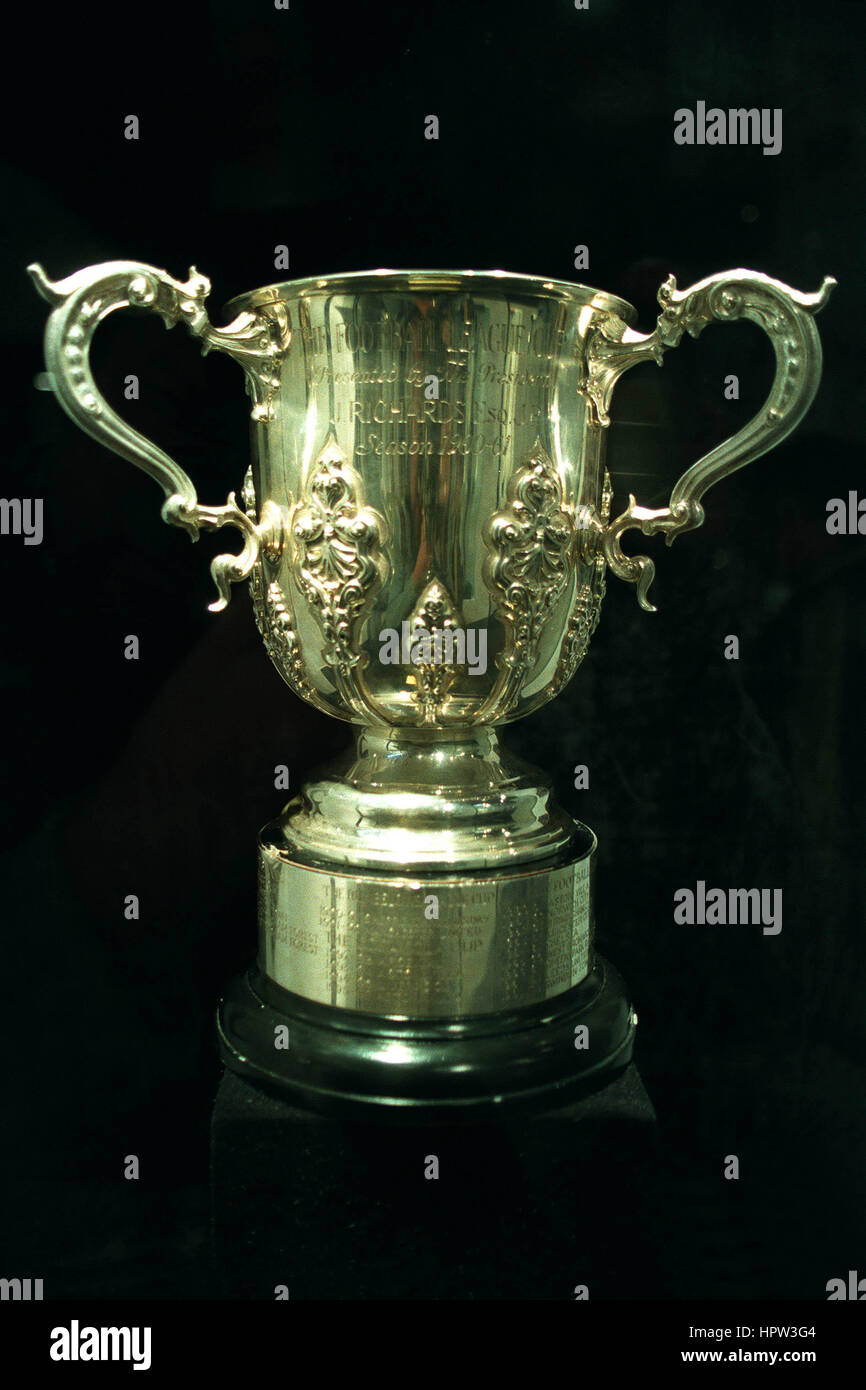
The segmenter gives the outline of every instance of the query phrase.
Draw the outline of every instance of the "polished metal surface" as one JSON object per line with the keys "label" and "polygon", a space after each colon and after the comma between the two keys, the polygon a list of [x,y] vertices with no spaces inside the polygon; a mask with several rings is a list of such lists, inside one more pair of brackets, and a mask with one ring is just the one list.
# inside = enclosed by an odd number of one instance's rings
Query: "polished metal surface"
{"label": "polished metal surface", "polygon": [[[204,307],[209,283],[193,269],[185,282],[138,262],[113,262],[52,282],[38,264],[29,269],[52,309],[45,334],[46,365],[61,404],[83,429],[155,477],[166,493],[162,517],[192,534],[230,524],[240,529],[244,546],[211,566],[223,607],[233,582],[249,578],[256,621],[276,668],[303,700],[359,727],[355,749],[309,781],[264,835],[260,929],[264,970],[284,988],[344,1008],[398,1014],[490,1010],[567,990],[586,972],[591,908],[584,831],[554,805],[545,778],[499,749],[494,729],[551,700],[578,669],[598,621],[607,570],[632,583],[646,609],[654,562],[620,548],[626,530],[673,537],[702,523],[707,489],[781,441],[809,409],[821,375],[821,346],[812,316],[826,303],[834,280],[808,295],[750,270],[724,271],[680,292],[672,277],[661,286],[658,324],[649,335],[634,331],[635,309],[614,295],[579,285],[495,271],[371,271],[274,284],[234,299],[227,328],[213,328]],[[668,506],[650,510],[634,500],[611,520],[612,487],[604,463],[612,392],[620,375],[709,325],[742,318],[760,324],[772,341],[777,367],[768,402],[748,425],[689,468],[675,485]],[[188,328],[204,350],[225,350],[243,366],[251,399],[252,462],[239,503],[203,507],[184,469],[122,422],[101,397],[89,369],[92,333],[110,311],[127,307],[143,308]],[[441,885],[440,917],[428,918],[420,909],[431,873]]]}
{"label": "polished metal surface", "polygon": [[[619,539],[628,528],[673,536],[701,524],[706,489],[784,439],[808,408],[820,379],[821,349],[811,316],[827,301],[833,279],[811,296],[745,269],[725,272],[679,292],[672,277],[659,290],[662,313],[649,336],[631,330],[636,311],[618,297],[580,285],[500,272],[380,271],[285,282],[234,299],[235,318],[224,330],[212,327],[204,306],[210,283],[193,268],[186,283],[139,262],[116,262],[84,270],[54,284],[38,264],[29,268],[41,293],[54,307],[46,332],[46,365],[63,406],[84,429],[158,479],[167,494],[162,516],[192,533],[233,523],[245,536],[241,555],[219,557],[212,567],[223,607],[232,582],[248,577],[256,565],[269,649],[282,675],[305,698],[343,719],[387,726],[459,726],[512,720],[550,699],[579,666],[598,615],[605,567],[635,584],[644,607],[654,564],[622,553]],[[771,337],[778,365],[768,404],[744,429],[693,465],[675,485],[668,508],[644,509],[635,500],[611,523],[604,516],[604,436],[613,388],[621,373],[716,322],[746,317]],[[181,467],[119,419],[100,395],[88,367],[94,329],[110,311],[126,307],[148,308],[170,325],[183,321],[207,351],[225,350],[243,366],[252,400],[253,516],[235,503],[203,508]],[[485,636],[487,660],[484,673],[456,661],[447,672],[380,661],[382,632],[415,623],[432,595],[450,626]]]}
{"label": "polished metal surface", "polygon": [[530,864],[568,851],[575,837],[577,824],[555,803],[549,781],[535,768],[501,747],[494,729],[482,728],[430,732],[423,730],[382,730],[374,728],[357,731],[354,747],[309,779],[278,820],[280,844],[287,852],[329,863],[374,868],[469,871]]}
{"label": "polished metal surface", "polygon": [[771,340],[776,360],[774,379],[766,404],[743,429],[698,460],[676,481],[668,507],[653,510],[640,506],[632,494],[627,509],[603,530],[603,548],[606,561],[616,577],[636,583],[639,602],[647,611],[655,611],[646,596],[656,569],[650,557],[623,554],[619,539],[628,529],[639,529],[646,536],[663,533],[669,546],[677,534],[699,527],[705,519],[701,499],[712,485],[775,447],[796,427],[812,403],[821,378],[822,350],[813,315],[825,306],[837,281],[826,276],[818,292],[806,295],[766,276],[743,270],[711,276],[684,291],[678,290],[673,275],[664,282],[657,295],[662,308],[655,331],[645,336],[610,321],[592,330],[587,348],[587,389],[601,424],[608,424],[611,390],[622,373],[647,358],[661,364],[664,350],[679,344],[685,332],[696,339],[707,325],[746,319],[760,326]]}
{"label": "polished metal surface", "polygon": [[592,869],[596,838],[582,826],[581,847],[562,865],[474,876],[381,874],[298,863],[279,847],[280,833],[266,826],[260,846],[259,905],[260,967],[275,984],[305,998],[346,1009],[392,1017],[461,1017],[527,1006],[560,994],[583,981],[590,968]]}
{"label": "polished metal surface", "polygon": [[154,478],[162,486],[166,499],[161,512],[163,520],[186,530],[195,541],[201,532],[233,525],[243,533],[244,547],[240,554],[215,557],[210,568],[220,598],[209,606],[219,612],[228,602],[231,584],[247,578],[260,554],[275,541],[278,512],[265,503],[259,524],[253,523],[231,493],[226,503],[212,508],[198,503],[195,487],[184,470],[160,449],[121,420],[99,392],[89,366],[90,345],[97,327],[113,310],[141,307],[160,316],[168,329],[181,321],[199,341],[203,355],[218,349],[234,357],[244,368],[255,417],[268,418],[279,381],[278,366],[289,340],[278,311],[265,315],[245,311],[222,330],[209,322],[204,302],[210,291],[210,281],[191,266],[187,282],[176,281],[164,271],[136,262],[112,262],[82,270],[58,282],[52,282],[38,263],[28,268],[40,294],[54,307],[45,331],[45,366],[61,405],[83,430]]}
{"label": "polished metal surface", "polygon": [[[284,542],[279,556],[262,562],[263,626],[290,627],[301,650],[305,696],[341,717],[388,727],[457,727],[514,718],[548,699],[566,664],[574,669],[583,653],[563,637],[574,612],[595,614],[604,574],[593,524],[601,505],[604,477],[592,448],[586,448],[590,401],[580,392],[585,334],[605,313],[631,311],[620,301],[589,290],[520,278],[442,274],[360,276],[289,284],[236,303],[245,312],[268,313],[275,304],[291,337],[273,420],[253,424],[253,490],[259,508],[268,501],[282,506]],[[381,660],[382,633],[417,627],[422,620],[484,638],[486,669],[473,671],[467,662],[387,664]]]}

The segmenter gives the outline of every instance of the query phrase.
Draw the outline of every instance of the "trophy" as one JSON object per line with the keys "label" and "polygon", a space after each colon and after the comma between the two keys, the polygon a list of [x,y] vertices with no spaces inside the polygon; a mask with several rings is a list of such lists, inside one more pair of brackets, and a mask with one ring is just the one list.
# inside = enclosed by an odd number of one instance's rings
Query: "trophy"
{"label": "trophy", "polygon": [[[349,1108],[392,1117],[491,1113],[507,1104],[553,1105],[599,1088],[628,1066],[637,1018],[620,976],[593,948],[594,833],[558,807],[544,774],[500,746],[497,729],[550,701],[578,671],[599,618],[607,571],[635,585],[638,603],[649,611],[653,560],[621,549],[626,531],[673,538],[702,524],[707,489],[783,440],[810,407],[821,375],[821,346],[812,316],[827,303],[834,279],[810,295],[742,268],[711,276],[682,291],[671,276],[659,290],[660,316],[648,335],[634,330],[634,307],[615,295],[572,283],[497,271],[372,271],[293,280],[254,290],[231,301],[226,327],[213,327],[205,308],[210,282],[192,267],[185,282],[144,263],[121,261],[90,267],[54,283],[37,264],[29,272],[52,309],[45,334],[46,367],[63,408],[87,433],[151,475],[163,488],[162,518],[191,536],[232,525],[243,544],[212,561],[216,612],[228,603],[232,584],[249,580],[256,622],[276,668],[297,696],[354,726],[354,747],[314,775],[259,836],[258,953],[256,966],[230,986],[217,1014],[222,1057],[233,1070],[312,1109]],[[750,424],[688,468],[658,510],[635,501],[611,519],[612,489],[604,458],[612,391],[621,374],[713,324],[747,318],[771,338],[777,364],[769,399]],[[149,310],[242,365],[251,402],[252,461],[240,496],[204,506],[184,469],[119,418],[99,392],[89,367],[90,339],[108,313],[129,307]]]}

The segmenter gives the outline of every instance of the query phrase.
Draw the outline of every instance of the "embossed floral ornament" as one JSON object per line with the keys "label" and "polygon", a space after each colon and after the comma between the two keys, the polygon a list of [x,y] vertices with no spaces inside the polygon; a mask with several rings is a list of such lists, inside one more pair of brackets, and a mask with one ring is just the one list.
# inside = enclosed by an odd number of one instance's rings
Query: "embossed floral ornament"
{"label": "embossed floral ornament", "polygon": [[[457,632],[462,625],[451,596],[440,580],[432,578],[420,594],[409,620],[411,635],[427,638],[428,648],[436,645],[437,638],[440,654],[443,648],[443,640]],[[442,715],[457,674],[451,646],[452,661],[444,661],[434,654],[433,660],[418,663],[412,677],[418,683],[412,698],[421,710],[424,724],[434,724]]]}
{"label": "embossed floral ornament", "polygon": [[367,660],[358,647],[358,630],[370,601],[386,577],[388,567],[380,551],[385,539],[386,524],[379,513],[363,504],[360,479],[330,434],[309,478],[303,498],[293,514],[292,529],[298,549],[298,579],[303,592],[316,611],[324,639],[323,661],[344,673]]}
{"label": "embossed floral ornament", "polygon": [[492,517],[485,540],[491,552],[486,573],[501,617],[510,626],[509,640],[500,664],[525,671],[535,659],[541,630],[568,582],[569,558],[575,532],[572,516],[564,505],[562,483],[553,462],[537,440],[526,464],[513,476],[508,489],[509,505]]}
{"label": "embossed floral ornament", "polygon": [[[551,687],[555,693],[571,680],[587,653],[590,641],[600,619],[601,606],[606,592],[606,561],[601,546],[596,542],[591,558],[585,555],[584,560],[589,562],[589,578],[578,584],[571,615],[561,649],[559,662]],[[605,469],[598,517],[602,534],[608,523],[613,492],[609,472]]]}

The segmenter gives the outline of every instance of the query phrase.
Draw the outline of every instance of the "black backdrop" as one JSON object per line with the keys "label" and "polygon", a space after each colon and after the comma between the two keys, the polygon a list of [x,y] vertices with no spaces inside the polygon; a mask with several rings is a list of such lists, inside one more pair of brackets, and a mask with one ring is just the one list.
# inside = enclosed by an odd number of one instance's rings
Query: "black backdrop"
{"label": "black backdrop", "polygon": [[[54,279],[102,259],[139,258],[183,275],[191,261],[212,278],[211,318],[234,292],[275,280],[274,246],[288,244],[291,276],[382,266],[496,267],[586,281],[629,298],[650,329],[658,283],[672,270],[681,284],[742,264],[811,291],[830,273],[840,285],[818,322],[825,348],[825,377],[813,410],[790,441],[708,495],[706,525],[667,550],[656,540],[658,615],[640,613],[632,590],[610,578],[600,629],[578,678],[551,706],[508,731],[510,745],[553,773],[561,800],[599,833],[599,940],[629,981],[641,1015],[637,1058],[669,1142],[672,1268],[680,1229],[698,1224],[706,1259],[670,1282],[672,1293],[823,1298],[827,1279],[864,1264],[863,695],[865,538],[826,535],[826,503],[862,483],[863,5],[851,0],[695,3],[592,0],[584,13],[568,3],[353,7],[178,1],[139,7],[37,9],[6,34],[20,83],[4,92],[2,386],[5,393],[3,495],[45,498],[43,545],[0,537],[3,602],[3,944],[4,1104],[3,1271],[45,1277],[51,1294],[193,1296],[206,1290],[207,1118],[217,1074],[211,1015],[222,983],[254,953],[254,830],[280,808],[272,767],[287,762],[294,782],[346,739],[345,729],[302,706],[271,668],[241,593],[222,617],[209,616],[211,537],[195,548],[159,522],[159,489],[77,431],[35,381],[45,312],[23,271],[36,258]],[[772,351],[755,327],[716,328],[626,377],[617,390],[608,453],[617,495],[660,507],[683,467],[750,417],[770,387]],[[93,364],[108,399],[187,467],[207,503],[239,486],[247,459],[246,405],[238,368],[148,318],[115,314],[98,335]],[[673,111],[696,104],[783,108],[783,151],[675,145]],[[783,888],[784,928],[676,926],[672,893],[701,879],[709,885]],[[138,1153],[147,1182],[122,1182],[123,1155]],[[741,1183],[722,1181],[723,1156],[740,1155]],[[590,790],[572,789],[574,764],[590,765]],[[141,400],[122,401],[126,374],[140,376]],[[141,897],[140,921],[123,919],[125,894]],[[723,659],[725,635],[741,637],[740,661]],[[422,138],[426,114],[440,116],[439,142]],[[734,371],[742,398],[726,402],[721,383]],[[124,660],[123,638],[139,635],[141,659]],[[123,139],[125,115],[139,115],[140,140]],[[573,270],[575,244],[589,246],[589,270]]]}

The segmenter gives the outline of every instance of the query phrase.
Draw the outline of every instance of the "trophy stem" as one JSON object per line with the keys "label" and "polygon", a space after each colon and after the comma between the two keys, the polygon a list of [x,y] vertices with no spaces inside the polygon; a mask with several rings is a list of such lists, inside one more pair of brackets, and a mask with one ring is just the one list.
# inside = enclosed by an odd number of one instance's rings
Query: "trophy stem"
{"label": "trophy stem", "polygon": [[355,871],[468,873],[508,871],[519,865],[532,866],[569,850],[579,833],[577,824],[555,801],[549,779],[538,769],[501,746],[494,727],[406,728],[402,727],[356,728],[354,746],[311,777],[277,820],[265,829],[261,839],[276,851],[324,867],[348,867]]}

